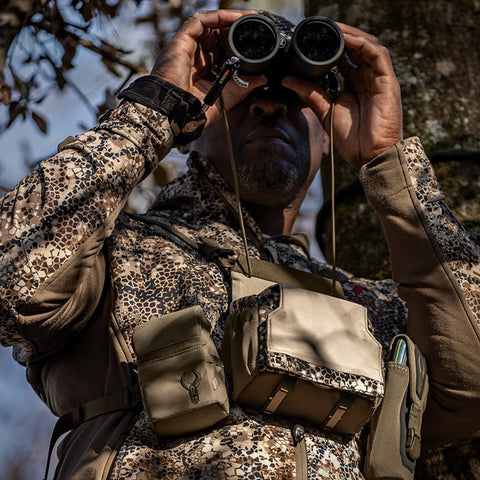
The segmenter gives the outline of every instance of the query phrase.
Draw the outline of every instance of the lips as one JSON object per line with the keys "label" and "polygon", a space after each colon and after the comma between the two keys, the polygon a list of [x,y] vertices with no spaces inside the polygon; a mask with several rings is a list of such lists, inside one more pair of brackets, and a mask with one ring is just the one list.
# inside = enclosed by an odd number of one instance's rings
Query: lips
{"label": "lips", "polygon": [[245,139],[245,143],[250,143],[255,141],[264,139],[266,140],[270,139],[274,140],[278,139],[288,144],[292,144],[290,138],[283,130],[273,127],[267,127],[261,126],[250,131],[247,135]]}

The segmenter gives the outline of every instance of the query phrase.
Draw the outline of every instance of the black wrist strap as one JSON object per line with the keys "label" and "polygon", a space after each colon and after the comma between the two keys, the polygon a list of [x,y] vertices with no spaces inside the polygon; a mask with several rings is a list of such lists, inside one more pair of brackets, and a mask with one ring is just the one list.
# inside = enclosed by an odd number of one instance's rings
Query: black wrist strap
{"label": "black wrist strap", "polygon": [[192,106],[200,102],[197,98],[186,91],[157,76],[151,75],[147,75],[137,79],[118,94],[118,98],[122,98],[128,100],[141,104],[158,111],[164,114],[170,118],[172,113],[179,102],[183,101]]}
{"label": "black wrist strap", "polygon": [[174,134],[174,141],[175,145],[184,145],[199,137],[206,122],[206,118],[202,108],[202,104],[198,98],[177,86],[159,77],[152,75],[148,75],[139,78],[118,94],[118,98],[139,103],[162,113],[167,116],[170,121]]}

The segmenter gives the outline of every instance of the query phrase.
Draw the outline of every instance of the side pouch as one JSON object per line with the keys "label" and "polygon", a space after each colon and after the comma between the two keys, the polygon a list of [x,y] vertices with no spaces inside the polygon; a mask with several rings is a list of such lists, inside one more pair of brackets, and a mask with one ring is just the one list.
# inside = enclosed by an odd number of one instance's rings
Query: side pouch
{"label": "side pouch", "polygon": [[229,412],[229,405],[222,362],[219,357],[210,333],[211,327],[200,306],[195,306],[155,318],[135,328],[133,332],[133,345],[137,358],[139,382],[143,403],[153,429],[158,435],[165,436],[188,434],[208,427],[225,418]]}
{"label": "side pouch", "polygon": [[389,362],[387,366],[385,395],[380,407],[372,418],[371,429],[368,440],[365,467],[365,476],[368,480],[385,479],[413,480],[416,461],[420,454],[421,446],[421,428],[422,418],[426,405],[428,393],[428,381],[426,361],[418,348],[407,335],[398,335],[393,339]]}

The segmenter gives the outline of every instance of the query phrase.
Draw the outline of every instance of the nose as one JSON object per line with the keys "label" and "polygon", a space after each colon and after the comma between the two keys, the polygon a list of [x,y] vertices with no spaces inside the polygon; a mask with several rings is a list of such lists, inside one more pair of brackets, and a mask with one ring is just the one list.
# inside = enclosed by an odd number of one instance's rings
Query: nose
{"label": "nose", "polygon": [[281,98],[272,96],[256,96],[252,98],[250,103],[249,110],[250,115],[256,117],[261,117],[265,119],[270,119],[275,120],[281,118],[285,118],[287,115],[288,109],[286,104]]}

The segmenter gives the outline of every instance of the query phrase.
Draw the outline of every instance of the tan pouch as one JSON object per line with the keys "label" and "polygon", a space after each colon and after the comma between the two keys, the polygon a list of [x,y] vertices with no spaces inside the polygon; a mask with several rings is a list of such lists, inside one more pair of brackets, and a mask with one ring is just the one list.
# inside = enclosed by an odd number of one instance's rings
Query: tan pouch
{"label": "tan pouch", "polygon": [[153,430],[159,435],[166,436],[188,434],[208,427],[225,418],[229,412],[229,404],[226,389],[223,365],[210,334],[211,327],[200,306],[195,306],[153,319],[135,328],[133,334],[133,345],[137,358],[139,380],[142,400]]}
{"label": "tan pouch", "polygon": [[[385,394],[382,404],[373,417],[367,447],[367,452],[364,470],[367,480],[382,479],[410,480],[414,478],[414,469],[421,450],[421,428],[422,418],[426,405],[428,393],[428,381],[426,361],[418,348],[407,335],[397,335],[392,342],[390,360],[387,366]],[[406,350],[404,360],[400,359],[402,347]]]}
{"label": "tan pouch", "polygon": [[327,295],[299,288],[276,284],[266,289],[262,293],[241,298],[232,303],[231,313],[227,319],[221,354],[227,373],[231,376],[233,388],[232,400],[256,412],[273,413],[293,417],[319,425],[334,432],[352,434],[360,430],[369,419],[383,396],[383,369],[380,345],[370,331],[365,307]]}

